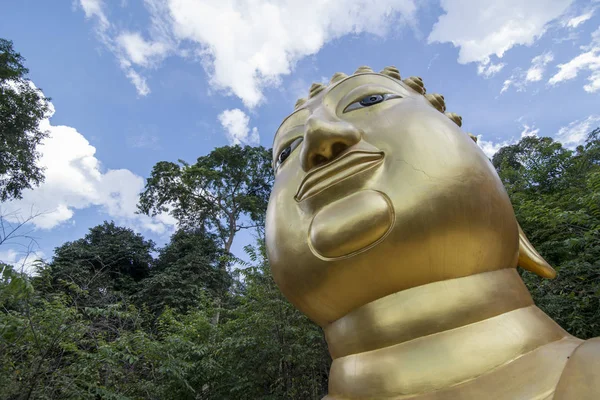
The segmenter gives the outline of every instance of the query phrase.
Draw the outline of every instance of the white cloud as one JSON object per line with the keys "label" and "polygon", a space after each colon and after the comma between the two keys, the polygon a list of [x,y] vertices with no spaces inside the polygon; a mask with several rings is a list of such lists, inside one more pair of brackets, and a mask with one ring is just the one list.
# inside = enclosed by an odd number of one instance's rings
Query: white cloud
{"label": "white cloud", "polygon": [[250,131],[249,124],[249,117],[244,112],[239,109],[224,110],[218,117],[219,120],[225,131],[230,144],[234,145],[245,144],[255,145],[259,143],[259,136],[258,129],[254,126]]}
{"label": "white cloud", "polygon": [[156,218],[135,214],[139,193],[144,189],[144,179],[125,169],[109,170],[103,172],[100,162],[95,156],[96,150],[80,132],[70,126],[55,126],[50,124],[49,120],[44,120],[41,125],[42,129],[49,131],[49,135],[41,144],[39,148],[41,155],[39,163],[45,170],[45,181],[37,188],[24,191],[22,199],[3,204],[9,221],[14,221],[19,215],[18,210],[34,209],[34,213],[41,212],[30,222],[38,229],[50,229],[73,218],[75,210],[97,206],[117,222],[129,225],[138,230],[148,230],[158,233],[166,232],[175,225],[175,220],[169,216],[162,216]]}
{"label": "white cloud", "polygon": [[[572,122],[566,126],[560,128],[554,137],[555,140],[562,143],[565,148],[574,149],[579,145],[583,144],[591,131],[600,126],[600,115],[592,115],[583,120],[577,120]],[[483,135],[478,135],[478,144],[485,154],[490,158],[503,147],[515,144],[520,140],[528,136],[538,136],[540,129],[532,125],[522,124],[522,130],[519,138],[511,138],[500,142],[488,141],[482,139]]]}
{"label": "white cloud", "polygon": [[526,86],[530,83],[542,80],[547,64],[554,60],[554,55],[549,51],[532,58],[530,67],[526,72],[519,68],[516,68],[511,76],[504,81],[500,94],[502,94],[508,90],[511,86],[516,88],[517,92],[525,91]]}
{"label": "white cloud", "polygon": [[598,46],[600,46],[600,26],[591,34],[592,40],[588,48],[586,49],[592,48]]}
{"label": "white cloud", "polygon": [[[268,0],[215,1],[211,0],[146,0],[144,3],[151,16],[151,24],[148,28],[151,40],[146,40],[138,33],[114,33],[104,36],[104,42],[117,56],[121,65],[141,94],[150,92],[146,84],[141,85],[142,79],[139,70],[132,72],[132,65],[143,68],[156,65],[168,54],[178,54],[192,60],[197,59],[209,76],[209,82],[213,88],[234,94],[241,99],[247,107],[252,108],[263,102],[263,91],[266,87],[277,86],[282,76],[290,73],[297,61],[309,55],[316,54],[325,43],[347,34],[368,33],[382,36],[392,27],[415,24],[417,7],[415,0],[348,0],[344,1],[314,0],[282,0],[275,2]],[[80,0],[87,16],[89,8],[89,0]],[[100,24],[107,19],[96,14]]]}
{"label": "white cloud", "polygon": [[477,135],[478,140],[477,143],[484,153],[490,158],[503,147],[514,143],[509,141],[497,142],[483,140],[482,137],[484,135]]}
{"label": "white cloud", "polygon": [[554,60],[554,56],[551,52],[547,52],[532,58],[531,66],[527,72],[525,77],[526,81],[533,82],[540,81],[542,78],[545,70],[545,66],[549,63]]}
{"label": "white cloud", "polygon": [[544,34],[549,23],[563,14],[571,4],[573,0],[507,0],[499,2],[491,2],[476,0],[441,0],[441,6],[446,11],[444,15],[440,16],[428,38],[428,42],[452,43],[456,47],[460,47],[458,61],[462,65],[475,61],[484,67],[479,71],[485,75],[490,56],[495,55],[500,58],[512,47],[518,45],[531,45]]}
{"label": "white cloud", "polygon": [[564,25],[567,27],[571,28],[575,28],[579,26],[581,24],[591,19],[594,13],[593,9],[575,17],[569,18],[569,19],[565,21]]}
{"label": "white cloud", "polygon": [[147,42],[137,33],[125,32],[119,35],[115,34],[116,28],[109,21],[104,10],[104,5],[103,0],[79,0],[79,3],[84,12],[86,18],[96,20],[95,32],[99,39],[117,58],[119,65],[136,89],[138,95],[145,96],[149,94],[150,90],[144,77],[132,67],[132,63],[149,66],[165,57],[168,51],[168,47],[167,42],[163,43]]}
{"label": "white cloud", "polygon": [[600,47],[596,47],[588,51],[580,54],[566,63],[558,65],[559,71],[547,81],[553,85],[565,81],[570,80],[576,77],[580,71],[589,71],[592,73],[588,78],[589,84],[585,85],[584,88],[587,92],[594,92],[600,90]]}
{"label": "white cloud", "polygon": [[416,5],[414,0],[348,0],[344,1],[310,0],[305,1],[283,0],[275,2],[269,0],[219,1],[168,0],[173,32],[178,40],[187,40],[195,43],[208,69],[212,86],[229,91],[241,98],[247,107],[255,107],[263,100],[262,91],[264,87],[277,85],[281,75],[289,74],[297,61],[306,56],[316,54],[326,42],[350,33],[365,32],[383,36],[388,28],[402,22],[411,22],[415,17]]}
{"label": "white cloud", "polygon": [[169,50],[169,46],[165,43],[159,42],[152,42],[146,41],[138,32],[125,32],[116,37],[116,41],[124,53],[128,60],[143,67],[148,67],[162,60]]}
{"label": "white cloud", "polygon": [[592,115],[584,120],[577,120],[572,122],[568,125],[560,128],[555,136],[556,140],[560,141],[567,147],[573,149],[577,147],[578,145],[583,144],[589,133],[600,125],[600,115]]}
{"label": "white cloud", "polygon": [[521,139],[528,136],[537,136],[539,132],[539,128],[535,128],[532,124],[532,127],[524,123],[522,126],[523,130],[522,130],[519,138],[513,138],[506,140],[500,142],[488,141],[482,139],[483,135],[477,135],[478,139],[477,143],[485,154],[490,158],[503,147],[515,144]]}
{"label": "white cloud", "polygon": [[109,28],[110,24],[104,12],[103,7],[103,0],[80,0],[81,6],[85,14],[86,18],[90,18],[97,17],[99,25],[99,29],[103,30],[107,30]]}
{"label": "white cloud", "polygon": [[588,72],[591,74],[587,77],[588,83],[583,86],[584,90],[589,93],[600,91],[600,26],[591,34],[591,40],[589,44],[580,47],[583,52],[578,55],[569,61],[558,65],[559,71],[547,81],[552,85],[558,84],[558,83],[576,78],[581,71],[583,73]]}
{"label": "white cloud", "polygon": [[13,249],[9,249],[4,251],[0,251],[0,262],[11,265],[13,266],[15,271],[22,272],[32,275],[35,271],[36,267],[36,261],[44,259],[45,255],[43,251],[32,251],[28,250],[20,252]]}
{"label": "white cloud", "polygon": [[124,67],[126,71],[127,76],[135,87],[137,92],[141,96],[145,96],[149,94],[150,90],[146,82],[146,79],[136,72],[136,71],[129,67]]}
{"label": "white cloud", "polygon": [[514,76],[512,76],[508,79],[507,79],[503,82],[503,86],[500,92],[500,94],[502,94],[507,91],[510,87],[511,86],[515,84]]}
{"label": "white cloud", "polygon": [[483,75],[486,79],[491,77],[502,70],[505,65],[504,63],[500,63],[496,64],[492,63],[489,58],[484,59],[478,66],[478,74]]}
{"label": "white cloud", "polygon": [[564,42],[575,41],[579,39],[579,33],[580,32],[571,30],[572,31],[567,32],[566,35],[560,37],[556,37],[552,38],[552,42],[559,44]]}
{"label": "white cloud", "polygon": [[529,136],[538,136],[539,130],[539,128],[535,128],[534,126],[530,126],[526,124],[524,124],[522,125],[523,129],[521,133],[520,138],[523,138]]}
{"label": "white cloud", "polygon": [[427,69],[429,70],[433,64],[435,60],[437,60],[439,57],[439,53],[436,53],[431,59],[428,64]]}
{"label": "white cloud", "polygon": [[585,85],[584,86],[584,90],[590,93],[592,93],[596,92],[600,90],[600,71],[594,71],[588,78],[589,83]]}

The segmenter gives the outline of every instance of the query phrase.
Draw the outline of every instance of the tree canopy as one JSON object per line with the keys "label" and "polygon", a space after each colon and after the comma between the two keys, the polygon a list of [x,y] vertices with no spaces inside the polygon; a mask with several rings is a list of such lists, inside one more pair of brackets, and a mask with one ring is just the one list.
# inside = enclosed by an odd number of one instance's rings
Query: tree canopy
{"label": "tree canopy", "polygon": [[130,294],[137,290],[135,284],[148,276],[153,260],[151,254],[155,247],[155,243],[146,240],[140,235],[127,228],[117,226],[112,222],[106,222],[101,225],[91,228],[84,238],[72,242],[68,242],[55,249],[54,259],[45,272],[53,286],[62,286],[66,289],[74,288],[82,294],[81,300],[96,302],[106,302],[105,298],[113,294]]}
{"label": "tree canopy", "polygon": [[43,170],[38,163],[40,156],[38,146],[49,133],[40,127],[41,121],[51,115],[51,105],[40,89],[36,88],[26,76],[29,71],[24,65],[24,58],[14,50],[12,42],[4,39],[0,38],[0,202],[11,199],[20,198],[23,190],[37,185],[44,180]]}
{"label": "tree canopy", "polygon": [[229,252],[235,236],[239,230],[264,226],[264,218],[273,177],[270,165],[270,152],[262,147],[241,146],[237,145],[217,148],[207,155],[198,158],[196,164],[189,164],[181,160],[177,163],[163,161],[155,165],[140,197],[139,209],[143,214],[154,215],[163,212],[170,212],[179,222],[185,228],[202,228],[215,233],[225,252]]}
{"label": "tree canopy", "polygon": [[149,277],[143,281],[138,293],[139,299],[155,312],[161,312],[167,307],[181,313],[201,306],[203,301],[216,297],[226,291],[231,284],[231,276],[219,266],[225,253],[218,247],[216,238],[212,235],[202,231],[189,231],[179,230],[171,237],[171,241],[160,250]]}

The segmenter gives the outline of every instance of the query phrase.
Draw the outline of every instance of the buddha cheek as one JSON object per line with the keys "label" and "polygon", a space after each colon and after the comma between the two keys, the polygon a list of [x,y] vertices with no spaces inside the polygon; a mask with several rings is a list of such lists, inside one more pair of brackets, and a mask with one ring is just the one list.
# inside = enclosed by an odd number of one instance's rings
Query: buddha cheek
{"label": "buddha cheek", "polygon": [[325,206],[313,218],[309,231],[309,244],[314,254],[321,258],[330,260],[350,256],[369,249],[381,242],[393,226],[394,218],[394,212],[390,200],[381,192],[370,190],[363,190],[350,195]]}

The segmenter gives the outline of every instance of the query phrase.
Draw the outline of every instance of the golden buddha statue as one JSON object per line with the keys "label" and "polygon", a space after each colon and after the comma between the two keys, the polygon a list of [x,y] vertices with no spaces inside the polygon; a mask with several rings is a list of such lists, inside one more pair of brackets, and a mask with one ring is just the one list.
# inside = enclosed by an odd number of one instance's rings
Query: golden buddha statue
{"label": "golden buddha statue", "polygon": [[509,198],[491,162],[472,139],[460,129],[462,121],[458,115],[445,112],[444,96],[426,93],[422,80],[416,76],[403,80],[394,66],[377,73],[363,66],[352,75],[335,74],[328,85],[312,84],[308,98],[297,101],[296,110],[283,121],[274,138],[273,151],[276,177],[267,212],[266,243],[273,276],[283,293],[295,306],[324,329],[332,359],[328,399],[600,399],[600,339],[584,341],[571,336],[535,306],[515,267],[519,266],[549,279],[556,273],[533,248],[518,225]]}

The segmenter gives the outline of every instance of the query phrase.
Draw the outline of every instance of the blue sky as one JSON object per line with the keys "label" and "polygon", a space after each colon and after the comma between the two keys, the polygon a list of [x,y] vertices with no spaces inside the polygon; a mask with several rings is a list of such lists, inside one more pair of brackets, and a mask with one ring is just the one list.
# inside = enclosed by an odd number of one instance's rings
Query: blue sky
{"label": "blue sky", "polygon": [[[506,0],[502,2],[474,0],[347,0],[341,1],[309,0],[119,0],[35,1],[23,0],[4,3],[0,23],[0,37],[12,40],[17,51],[25,57],[31,80],[51,98],[56,113],[43,124],[51,135],[40,149],[47,177],[44,185],[26,192],[22,200],[0,205],[11,221],[28,216],[31,210],[45,212],[24,228],[38,239],[37,255],[48,259],[57,245],[82,237],[88,229],[107,219],[128,226],[163,245],[174,229],[174,220],[167,215],[151,218],[134,214],[138,196],[153,165],[159,161],[193,160],[217,147],[233,143],[271,145],[274,131],[299,97],[305,96],[311,83],[325,81],[336,72],[352,73],[359,66],[368,65],[377,71],[391,64],[399,68],[402,77],[421,75],[429,92],[444,94],[448,110],[463,116],[463,129],[478,136],[480,145],[488,155],[527,134],[555,137],[571,148],[581,142],[585,133],[600,125],[600,2],[564,0]],[[21,263],[25,249],[16,242],[0,247],[0,261]],[[235,240],[234,251],[238,256],[250,236],[244,235]]]}

